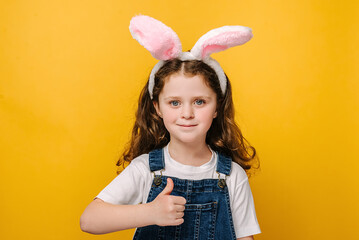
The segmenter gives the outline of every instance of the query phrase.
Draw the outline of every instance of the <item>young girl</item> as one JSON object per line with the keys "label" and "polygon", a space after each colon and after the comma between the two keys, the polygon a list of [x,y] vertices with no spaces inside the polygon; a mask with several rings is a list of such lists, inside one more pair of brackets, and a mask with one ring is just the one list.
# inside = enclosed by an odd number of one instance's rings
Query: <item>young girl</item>
{"label": "young girl", "polygon": [[251,192],[246,172],[251,168],[256,157],[255,149],[248,144],[234,121],[234,110],[230,83],[219,64],[209,55],[246,42],[253,36],[249,28],[238,26],[227,26],[212,30],[199,39],[190,52],[182,52],[181,44],[174,31],[162,23],[147,16],[136,16],[131,21],[130,30],[135,39],[161,61],[152,70],[149,79],[140,96],[132,138],[128,147],[118,165],[130,163],[89,205],[81,216],[81,229],[86,232],[97,234],[107,233],[132,228],[137,228],[133,239],[253,239],[252,235],[260,233]]}

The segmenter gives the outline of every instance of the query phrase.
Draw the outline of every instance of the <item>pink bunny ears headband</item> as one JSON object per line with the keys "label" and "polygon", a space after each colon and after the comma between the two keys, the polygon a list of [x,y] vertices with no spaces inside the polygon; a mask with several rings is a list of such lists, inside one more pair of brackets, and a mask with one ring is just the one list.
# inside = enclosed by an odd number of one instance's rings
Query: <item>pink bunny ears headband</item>
{"label": "pink bunny ears headband", "polygon": [[217,61],[209,56],[213,53],[223,51],[231,47],[244,44],[251,39],[253,35],[250,28],[242,26],[226,26],[214,29],[208,32],[200,38],[189,52],[182,52],[182,46],[178,36],[173,30],[161,22],[148,16],[140,15],[132,18],[130,22],[130,31],[134,39],[135,39],[150,52],[152,56],[160,61],[153,68],[150,75],[148,89],[152,100],[153,96],[153,91],[155,75],[159,69],[163,66],[166,60],[177,58],[183,61],[190,60],[200,60],[202,61],[214,69],[219,79],[221,89],[223,94],[225,93],[227,82],[225,74],[223,70]]}

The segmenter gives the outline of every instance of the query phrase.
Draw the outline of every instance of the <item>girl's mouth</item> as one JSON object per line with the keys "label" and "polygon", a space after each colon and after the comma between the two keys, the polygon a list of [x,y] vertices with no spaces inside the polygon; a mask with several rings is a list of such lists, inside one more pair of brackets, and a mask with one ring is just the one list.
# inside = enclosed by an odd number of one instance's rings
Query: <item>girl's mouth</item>
{"label": "girl's mouth", "polygon": [[194,127],[198,125],[191,124],[193,125],[187,124],[178,124],[178,126],[183,127],[189,128],[190,127]]}

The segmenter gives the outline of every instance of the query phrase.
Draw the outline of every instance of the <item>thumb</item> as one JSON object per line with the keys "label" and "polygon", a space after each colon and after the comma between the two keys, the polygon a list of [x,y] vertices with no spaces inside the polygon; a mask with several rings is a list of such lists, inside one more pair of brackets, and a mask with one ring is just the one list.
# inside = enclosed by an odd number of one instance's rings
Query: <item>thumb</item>
{"label": "thumb", "polygon": [[170,195],[173,189],[174,185],[173,180],[171,178],[167,178],[167,184],[166,186],[160,194],[161,195]]}

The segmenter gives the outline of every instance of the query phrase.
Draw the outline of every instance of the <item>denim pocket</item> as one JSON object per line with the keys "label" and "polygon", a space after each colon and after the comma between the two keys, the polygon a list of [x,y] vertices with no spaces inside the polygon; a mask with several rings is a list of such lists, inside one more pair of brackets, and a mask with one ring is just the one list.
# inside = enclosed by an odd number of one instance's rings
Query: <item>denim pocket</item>
{"label": "denim pocket", "polygon": [[184,214],[184,222],[181,226],[181,234],[184,239],[209,240],[214,240],[217,211],[217,202],[210,202],[212,203],[200,204],[186,204]]}

